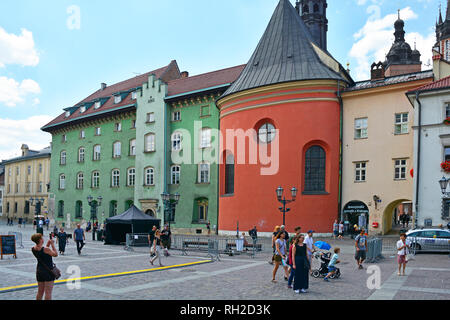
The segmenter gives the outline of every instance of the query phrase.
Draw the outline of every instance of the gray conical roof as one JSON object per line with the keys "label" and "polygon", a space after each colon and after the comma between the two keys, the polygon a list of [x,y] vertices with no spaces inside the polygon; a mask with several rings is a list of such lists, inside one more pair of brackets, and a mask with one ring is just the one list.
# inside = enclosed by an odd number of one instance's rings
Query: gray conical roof
{"label": "gray conical roof", "polygon": [[292,5],[289,0],[280,0],[265,32],[248,64],[239,77],[224,94],[222,97],[249,89],[285,82],[304,80],[329,79],[333,79],[346,81],[346,79],[323,63],[312,46],[311,42],[313,41],[305,24]]}

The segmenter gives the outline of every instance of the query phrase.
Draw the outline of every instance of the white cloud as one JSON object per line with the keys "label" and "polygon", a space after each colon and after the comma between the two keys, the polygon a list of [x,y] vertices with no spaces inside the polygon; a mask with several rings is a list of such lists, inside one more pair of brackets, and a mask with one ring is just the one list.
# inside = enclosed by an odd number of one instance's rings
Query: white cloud
{"label": "white cloud", "polygon": [[19,103],[23,103],[26,97],[30,94],[39,94],[41,91],[39,84],[33,80],[29,79],[25,79],[20,83],[13,79],[2,76],[0,76],[0,103],[4,104],[8,107],[15,107]]}
{"label": "white cloud", "polygon": [[[364,27],[354,34],[354,39],[356,40],[348,55],[356,60],[356,67],[352,68],[352,72],[356,80],[364,80],[370,78],[370,65],[374,62],[385,61],[386,55],[389,51],[394,41],[394,23],[398,18],[398,13],[386,15],[385,17],[374,18],[374,16],[369,17]],[[431,57],[431,50],[433,43],[434,35],[431,33],[427,35],[423,35],[418,33],[407,33],[405,37],[408,43],[413,47],[415,38],[417,43],[417,48],[422,54],[421,60],[426,64]],[[409,6],[400,11],[402,20],[406,21],[419,18],[418,16]],[[407,31],[407,23],[405,28]]]}
{"label": "white cloud", "polygon": [[39,150],[49,146],[51,139],[51,135],[40,130],[40,128],[52,120],[52,116],[43,115],[38,116],[33,116],[27,119],[19,120],[4,119],[0,117],[0,160],[6,160],[21,155],[21,151],[20,148],[22,144],[27,144],[31,150]]}
{"label": "white cloud", "polygon": [[39,57],[35,45],[32,32],[25,29],[21,29],[21,34],[19,35],[11,34],[7,33],[4,29],[0,27],[0,67],[3,67],[8,64],[18,64],[24,66],[36,66],[39,62]]}

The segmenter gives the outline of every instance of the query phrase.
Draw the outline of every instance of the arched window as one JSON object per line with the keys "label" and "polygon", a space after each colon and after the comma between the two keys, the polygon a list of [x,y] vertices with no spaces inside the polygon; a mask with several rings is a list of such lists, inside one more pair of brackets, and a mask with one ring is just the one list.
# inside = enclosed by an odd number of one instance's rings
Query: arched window
{"label": "arched window", "polygon": [[129,152],[130,156],[135,156],[136,154],[136,139],[132,139],[131,141],[130,139],[130,150]]}
{"label": "arched window", "polygon": [[180,166],[172,166],[171,169],[171,184],[179,184],[180,182],[180,175],[181,171]]}
{"label": "arched window", "polygon": [[235,160],[233,154],[228,154],[226,158],[225,171],[225,194],[234,194],[234,186],[235,166]]}
{"label": "arched window", "polygon": [[317,4],[315,4],[313,8],[313,12],[316,13],[320,12],[319,11],[319,5]]}
{"label": "arched window", "polygon": [[66,175],[62,174],[59,177],[59,189],[64,190],[65,188],[65,176]]}
{"label": "arched window", "polygon": [[84,147],[80,147],[78,151],[78,161],[79,163],[83,163],[85,160],[85,149]]}
{"label": "arched window", "polygon": [[144,151],[147,152],[151,152],[155,151],[155,135],[154,133],[150,133],[146,135],[145,136]]}
{"label": "arched window", "polygon": [[308,14],[309,12],[309,6],[308,5],[304,5],[303,8],[302,13],[304,14]]}
{"label": "arched window", "polygon": [[146,186],[150,186],[154,185],[154,168],[149,167],[144,169],[144,185]]}
{"label": "arched window", "polygon": [[118,141],[113,144],[113,158],[120,158],[121,156],[121,142]]}
{"label": "arched window", "polygon": [[171,138],[172,144],[172,151],[177,151],[181,150],[181,143],[182,137],[181,133],[177,132],[176,132],[174,133],[173,133]]}
{"label": "arched window", "polygon": [[258,142],[261,143],[271,143],[274,139],[276,134],[276,130],[273,124],[269,123],[264,123],[258,130]]}
{"label": "arched window", "polygon": [[119,187],[120,183],[120,170],[116,169],[115,168],[112,172],[112,179],[111,186],[114,187]]}
{"label": "arched window", "polygon": [[82,201],[76,201],[75,214],[75,218],[82,218],[83,208],[83,206]]}
{"label": "arched window", "polygon": [[127,174],[127,185],[130,186],[135,186],[135,178],[136,174],[135,168],[129,168]]}
{"label": "arched window", "polygon": [[60,164],[62,165],[66,165],[66,151],[61,151],[60,156]]}
{"label": "arched window", "polygon": [[98,171],[94,171],[92,174],[92,188],[99,188],[100,184],[100,173]]}
{"label": "arched window", "polygon": [[58,202],[58,217],[64,217],[64,200],[63,202],[62,200]]}
{"label": "arched window", "polygon": [[76,184],[77,189],[83,189],[84,183],[84,174],[82,173],[78,173],[77,176],[77,186]]}
{"label": "arched window", "polygon": [[325,185],[326,155],[325,150],[321,147],[316,145],[311,147],[306,151],[305,156],[305,187],[304,192],[325,192]]}
{"label": "arched window", "polygon": [[93,149],[93,160],[95,161],[99,161],[101,157],[101,146],[99,145],[95,145]]}

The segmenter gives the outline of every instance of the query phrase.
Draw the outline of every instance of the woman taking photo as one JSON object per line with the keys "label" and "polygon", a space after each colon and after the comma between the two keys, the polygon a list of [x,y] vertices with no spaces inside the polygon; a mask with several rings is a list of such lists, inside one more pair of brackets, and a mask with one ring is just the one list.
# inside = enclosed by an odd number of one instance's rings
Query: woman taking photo
{"label": "woman taking photo", "polygon": [[52,271],[50,271],[54,268],[52,257],[57,257],[58,255],[57,251],[55,248],[54,241],[50,239],[44,248],[44,240],[42,234],[35,234],[30,238],[36,245],[32,249],[32,253],[36,258],[38,262],[36,270],[36,277],[38,284],[38,290],[36,300],[42,300],[45,293],[45,300],[52,300],[52,293],[55,277]]}
{"label": "woman taking photo", "polygon": [[161,262],[161,238],[160,240],[161,234],[160,230],[156,230],[155,233],[152,247],[152,251],[155,255],[154,257],[150,259],[151,266],[153,263],[158,257],[160,266],[163,266]]}
{"label": "woman taking photo", "polygon": [[309,272],[310,266],[307,257],[307,253],[306,244],[304,244],[304,235],[299,235],[299,237],[295,240],[293,248],[293,267],[295,270],[294,281],[294,285],[293,290],[294,288],[295,293],[306,293],[306,291],[309,287]]}
{"label": "woman taking photo", "polygon": [[[289,276],[288,270],[288,266],[286,262],[287,248],[286,249],[285,233],[281,232],[279,232],[275,238],[275,246],[274,263],[275,265],[273,271],[273,277],[272,282],[276,283],[276,274],[280,264],[283,264],[283,266],[285,273],[284,279],[287,281]],[[285,263],[282,263],[284,259]]]}

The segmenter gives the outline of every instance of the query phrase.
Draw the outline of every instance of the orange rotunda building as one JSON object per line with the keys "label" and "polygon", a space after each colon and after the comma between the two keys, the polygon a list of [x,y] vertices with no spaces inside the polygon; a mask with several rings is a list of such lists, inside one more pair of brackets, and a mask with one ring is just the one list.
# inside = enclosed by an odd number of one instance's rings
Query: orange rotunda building
{"label": "orange rotunda building", "polygon": [[[239,77],[216,102],[220,112],[220,129],[222,136],[220,161],[219,229],[222,234],[236,234],[237,227],[244,232],[256,226],[259,233],[268,233],[273,231],[274,226],[283,224],[283,215],[279,209],[282,205],[277,199],[276,190],[279,186],[284,188],[284,197],[291,200],[291,189],[295,187],[298,191],[294,202],[288,204],[290,211],[285,214],[286,229],[291,233],[296,226],[302,226],[302,233],[312,228],[317,233],[330,233],[333,221],[338,218],[340,183],[342,102],[339,93],[354,82],[344,68],[328,53],[322,32],[310,32],[322,28],[326,32],[326,0],[298,1],[296,10],[288,0],[280,0],[267,28],[253,55]],[[311,16],[324,18],[317,19],[319,26],[310,21]],[[315,39],[315,34],[322,38]]]}

